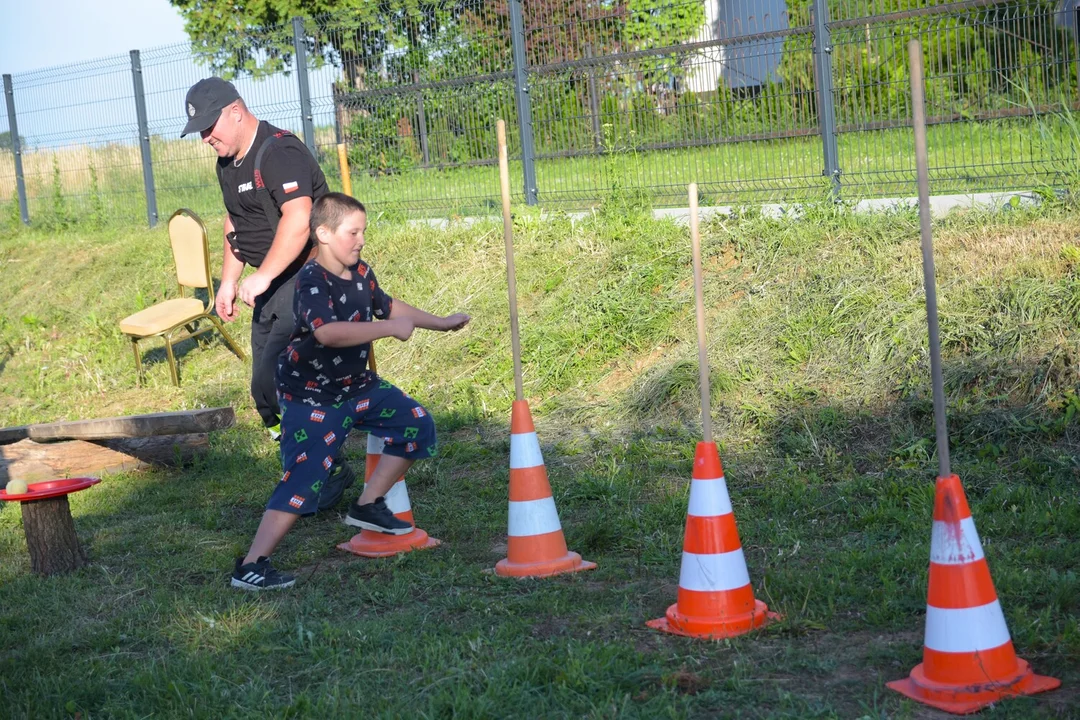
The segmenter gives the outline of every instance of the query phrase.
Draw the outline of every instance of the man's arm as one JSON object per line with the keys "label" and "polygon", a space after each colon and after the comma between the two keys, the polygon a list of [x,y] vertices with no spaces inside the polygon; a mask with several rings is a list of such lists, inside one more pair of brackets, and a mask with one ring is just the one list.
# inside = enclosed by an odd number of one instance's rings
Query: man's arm
{"label": "man's arm", "polygon": [[239,298],[248,305],[253,306],[256,298],[266,290],[274,279],[280,275],[302,252],[309,238],[309,222],[313,199],[301,196],[284,203],[281,207],[282,215],[271,247],[259,268],[239,284]]}
{"label": "man's arm", "polygon": [[237,284],[245,265],[228,240],[228,235],[235,230],[230,216],[226,214],[224,224],[224,236],[223,261],[221,281],[215,297],[215,306],[218,316],[225,322],[230,322],[237,317],[235,304],[236,300]]}
{"label": "man's arm", "polygon": [[449,331],[461,329],[469,322],[470,316],[460,313],[444,317],[434,315],[414,307],[396,298],[391,307],[389,320],[407,319],[417,328],[441,331]]}

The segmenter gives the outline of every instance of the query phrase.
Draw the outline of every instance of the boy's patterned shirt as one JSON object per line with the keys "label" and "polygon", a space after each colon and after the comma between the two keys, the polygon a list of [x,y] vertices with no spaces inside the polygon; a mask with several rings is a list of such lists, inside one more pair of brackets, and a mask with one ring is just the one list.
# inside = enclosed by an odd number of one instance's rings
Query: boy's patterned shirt
{"label": "boy's patterned shirt", "polygon": [[287,400],[300,401],[313,406],[339,403],[354,395],[374,379],[375,375],[367,369],[370,344],[339,348],[327,347],[316,341],[314,330],[330,322],[370,322],[389,318],[393,299],[381,289],[371,268],[361,260],[351,268],[351,280],[346,280],[333,275],[312,259],[298,272],[293,303],[295,325],[290,343],[279,357],[277,373],[278,390]]}

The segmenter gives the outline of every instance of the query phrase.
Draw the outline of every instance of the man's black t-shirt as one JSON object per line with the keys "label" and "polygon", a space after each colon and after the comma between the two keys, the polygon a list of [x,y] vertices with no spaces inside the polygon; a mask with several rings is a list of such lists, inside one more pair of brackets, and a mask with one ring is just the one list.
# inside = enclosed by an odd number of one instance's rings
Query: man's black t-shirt
{"label": "man's black t-shirt", "polygon": [[[246,264],[256,267],[260,266],[269,250],[274,238],[274,230],[256,193],[254,177],[255,160],[261,145],[281,130],[261,120],[253,144],[236,166],[233,158],[218,158],[219,178],[225,206],[232,221],[236,235],[232,244]],[[329,192],[321,167],[300,139],[291,134],[275,139],[262,157],[260,172],[263,180],[279,212],[283,204],[298,197],[310,197],[313,201]],[[310,241],[290,268],[281,274],[282,278],[291,277],[306,262],[311,246]]]}

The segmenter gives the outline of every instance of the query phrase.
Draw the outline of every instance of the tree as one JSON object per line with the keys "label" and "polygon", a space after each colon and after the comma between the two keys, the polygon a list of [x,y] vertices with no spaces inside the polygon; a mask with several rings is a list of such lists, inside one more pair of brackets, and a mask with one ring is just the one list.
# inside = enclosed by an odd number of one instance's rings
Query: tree
{"label": "tree", "polygon": [[[10,131],[5,131],[0,134],[0,150],[11,151],[13,148],[12,136]],[[19,143],[20,147],[25,147],[25,139],[20,134],[19,139]]]}
{"label": "tree", "polygon": [[[304,17],[308,45],[314,65],[327,61],[342,67],[351,86],[367,86],[370,81],[364,77],[372,68],[386,80],[388,73],[408,72],[431,58],[417,53],[417,48],[437,40],[462,11],[461,2],[425,2],[419,0],[284,0],[269,3],[263,0],[169,0],[182,14],[195,52],[216,72],[225,77],[247,72],[257,77],[282,72],[291,62],[294,50],[291,17]],[[390,53],[396,62],[387,63]]]}

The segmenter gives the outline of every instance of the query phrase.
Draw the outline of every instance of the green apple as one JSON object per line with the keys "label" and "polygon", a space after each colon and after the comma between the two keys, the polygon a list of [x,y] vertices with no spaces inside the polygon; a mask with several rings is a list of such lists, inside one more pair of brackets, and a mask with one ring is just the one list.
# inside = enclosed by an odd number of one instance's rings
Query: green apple
{"label": "green apple", "polygon": [[27,484],[24,480],[18,479],[8,481],[6,488],[7,495],[25,494],[28,490]]}

